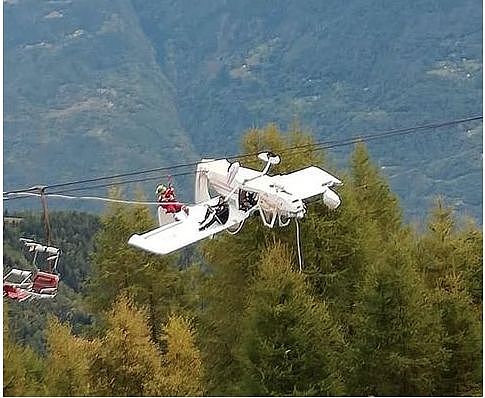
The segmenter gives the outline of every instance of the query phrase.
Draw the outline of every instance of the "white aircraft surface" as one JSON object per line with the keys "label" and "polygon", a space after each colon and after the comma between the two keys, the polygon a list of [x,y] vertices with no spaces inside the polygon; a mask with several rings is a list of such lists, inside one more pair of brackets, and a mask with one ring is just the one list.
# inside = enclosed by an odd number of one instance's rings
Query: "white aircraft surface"
{"label": "white aircraft surface", "polygon": [[271,165],[280,163],[279,156],[266,151],[257,156],[267,163],[262,171],[241,167],[238,162],[232,164],[226,159],[217,160],[203,159],[197,166],[197,174],[195,190],[195,205],[188,207],[188,215],[178,213],[174,216],[167,217],[162,207],[158,207],[160,228],[139,235],[135,234],[130,237],[128,244],[158,254],[167,254],[225,230],[233,234],[237,233],[250,215],[259,212],[264,225],[272,229],[278,219],[278,225],[283,227],[288,225],[292,218],[297,219],[303,218],[306,212],[305,200],[321,194],[324,203],[331,209],[337,208],[341,202],[339,196],[329,188],[343,184],[340,180],[319,167],[312,166],[287,174],[270,176],[266,175]]}

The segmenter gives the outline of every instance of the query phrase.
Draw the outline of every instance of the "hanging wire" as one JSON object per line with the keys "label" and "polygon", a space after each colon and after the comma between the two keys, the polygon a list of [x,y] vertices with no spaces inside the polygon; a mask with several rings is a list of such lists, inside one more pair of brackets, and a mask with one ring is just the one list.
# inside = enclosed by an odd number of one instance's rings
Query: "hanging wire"
{"label": "hanging wire", "polygon": [[[169,175],[161,175],[163,176],[149,177],[120,181],[116,182],[112,182],[104,184],[99,184],[90,186],[59,190],[48,194],[49,196],[81,191],[110,187],[128,184],[133,183],[149,181],[158,180],[168,177]],[[37,195],[29,195],[33,189],[31,188],[25,191],[19,190],[14,191],[4,192],[4,200],[8,201],[13,200],[25,199],[27,197]],[[170,175],[172,177],[194,175],[198,173],[197,171],[189,171],[191,172],[178,173]],[[15,195],[12,197],[10,196]]]}
{"label": "hanging wire", "polygon": [[300,273],[302,272],[303,264],[302,254],[301,249],[300,232],[298,219],[296,218],[295,217],[296,229],[296,233],[297,247],[298,253],[299,269]]}
{"label": "hanging wire", "polygon": [[[339,147],[349,145],[363,141],[369,141],[391,137],[411,134],[415,132],[432,129],[434,131],[435,129],[483,119],[483,115],[479,115],[466,118],[443,122],[428,124],[405,128],[390,130],[378,133],[356,136],[342,140],[330,140],[298,145],[282,149],[279,153],[285,153],[295,151],[315,151]],[[256,156],[260,152],[252,152],[254,153],[239,154],[208,160],[149,169],[98,177],[55,184],[45,186],[46,189],[59,188],[68,186],[119,178],[151,173],[155,172],[173,170],[181,168],[192,167],[204,162],[208,162],[226,159],[240,159]],[[94,188],[123,184],[127,183],[145,181],[160,177],[150,177],[150,178],[127,181],[96,186]],[[32,187],[28,188],[6,191],[4,194],[16,193],[36,190]],[[180,173],[177,175],[185,175],[191,173]],[[169,177],[168,173],[165,177]],[[171,175],[176,177],[176,174]],[[69,192],[63,190],[62,192]]]}
{"label": "hanging wire", "polygon": [[[159,205],[162,203],[158,202],[142,201],[126,200],[109,198],[97,196],[77,196],[58,194],[52,193],[43,194],[45,197],[65,199],[82,200],[91,200],[107,202],[116,203],[126,204],[143,205]],[[25,197],[31,197],[33,196],[38,197],[43,195],[38,193],[28,192],[20,192],[12,195],[19,195]],[[176,201],[171,202],[163,202],[164,206],[166,204],[185,205],[187,203],[183,203]]]}
{"label": "hanging wire", "polygon": [[47,202],[45,191],[45,187],[39,187],[38,189],[43,211],[43,217],[45,233],[47,246],[50,246],[51,242],[51,228],[49,218]]}

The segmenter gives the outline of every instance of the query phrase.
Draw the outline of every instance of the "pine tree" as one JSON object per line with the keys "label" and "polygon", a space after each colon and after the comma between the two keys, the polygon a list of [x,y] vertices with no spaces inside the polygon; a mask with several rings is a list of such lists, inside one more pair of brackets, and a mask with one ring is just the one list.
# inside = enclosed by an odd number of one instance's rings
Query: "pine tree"
{"label": "pine tree", "polygon": [[11,341],[9,330],[9,323],[7,318],[8,306],[4,302],[3,343],[3,396],[37,396],[42,395],[42,387],[44,368],[42,361],[36,353],[29,347],[24,347]]}
{"label": "pine tree", "polygon": [[123,396],[163,395],[155,382],[160,379],[162,373],[160,353],[156,345],[151,341],[146,310],[137,309],[132,300],[123,295],[115,304],[113,308],[107,316],[108,328],[104,337],[94,344],[94,348],[90,353],[91,359],[90,376],[94,395]]}
{"label": "pine tree", "polygon": [[[127,244],[129,237],[136,231],[150,228],[155,225],[146,207],[129,207],[115,203],[109,205],[106,212],[102,218],[102,228],[97,235],[93,259],[93,274],[90,281],[90,292],[92,308],[99,312],[109,309],[115,297],[125,290],[129,290],[134,284],[132,280],[133,276],[149,263],[148,257],[143,255],[144,253],[136,250]],[[119,198],[120,192],[115,190],[109,195],[113,198]]]}
{"label": "pine tree", "polygon": [[273,247],[267,250],[264,254],[259,272],[250,290],[249,302],[241,325],[242,334],[239,352],[239,358],[243,365],[241,392],[245,395],[304,395],[340,395],[344,393],[344,388],[339,371],[339,366],[346,366],[342,363],[345,346],[342,337],[325,304],[315,301],[309,293],[302,274],[294,270],[291,260],[292,256],[284,245],[276,243]]}
{"label": "pine tree", "polygon": [[381,238],[385,240],[391,234],[398,231],[402,227],[401,212],[398,200],[395,194],[392,193],[389,186],[385,180],[380,174],[376,166],[372,164],[368,151],[363,143],[356,144],[351,160],[352,187],[360,205],[360,210],[368,219],[373,220],[377,223],[381,232]]}
{"label": "pine tree", "polygon": [[483,300],[483,231],[471,220],[466,223],[463,229],[458,232],[455,242],[455,254],[457,271],[460,272],[464,282],[464,286],[468,294],[472,299],[472,303],[477,309],[477,311],[481,311]]}
{"label": "pine tree", "polygon": [[445,205],[442,199],[438,199],[429,219],[426,233],[418,238],[416,249],[416,258],[418,266],[429,287],[440,289],[443,281],[457,278],[463,281],[460,285],[464,292],[471,297],[477,313],[481,310],[482,300],[482,289],[483,283],[482,279],[483,261],[483,233],[473,222],[469,221],[460,229],[451,208]]}
{"label": "pine tree", "polygon": [[89,301],[91,309],[98,314],[110,308],[115,298],[122,293],[127,293],[139,304],[147,306],[149,317],[149,322],[152,339],[156,341],[160,334],[160,325],[166,321],[170,312],[184,305],[183,298],[184,291],[181,275],[176,268],[176,256],[158,256],[133,248],[127,244],[129,238],[133,233],[147,230],[154,227],[154,220],[147,208],[140,206],[126,206],[115,204],[109,207],[102,220],[102,228],[97,236],[95,249],[93,257],[93,270],[89,285]]}
{"label": "pine tree", "polygon": [[195,336],[195,331],[189,320],[181,316],[172,315],[164,329],[164,337],[166,340],[167,352],[163,355],[162,362],[162,376],[160,382],[161,386],[160,388],[166,396],[201,396],[204,392],[201,355],[196,345]]}
{"label": "pine tree", "polygon": [[67,325],[61,324],[56,318],[51,318],[48,324],[46,333],[48,354],[46,360],[45,386],[47,395],[56,396],[85,396],[90,394],[91,390],[89,375],[89,358],[88,354],[93,348],[93,343],[78,337],[72,335],[71,328]]}
{"label": "pine tree", "polygon": [[353,191],[351,184],[347,184],[347,178],[344,178],[344,185],[338,190],[342,200],[342,205],[334,210],[328,209],[324,204],[316,203],[309,206],[307,214],[301,223],[301,243],[304,262],[303,271],[317,296],[328,303],[333,313],[341,322],[346,334],[352,333],[351,316],[354,309],[358,284],[361,280],[365,271],[376,257],[382,250],[378,225],[367,217],[361,212],[357,197]]}
{"label": "pine tree", "polygon": [[42,360],[39,356],[32,348],[10,342],[4,344],[3,357],[4,361],[3,370],[3,392],[4,396],[39,396],[44,395],[43,388],[43,376],[45,369]]}
{"label": "pine tree", "polygon": [[436,391],[440,373],[446,360],[446,355],[442,346],[443,332],[441,327],[439,315],[432,306],[430,295],[412,266],[413,262],[410,237],[403,233],[382,247],[382,254],[368,270],[359,292],[355,316],[355,334],[352,341],[355,361],[352,373],[352,395],[412,396],[417,395],[431,395]]}
{"label": "pine tree", "polygon": [[301,223],[303,256],[305,264],[304,271],[316,294],[330,305],[333,314],[341,323],[346,337],[351,337],[354,328],[352,315],[355,309],[357,288],[365,272],[382,251],[382,243],[401,230],[401,214],[397,200],[371,161],[364,145],[358,145],[352,156],[351,176],[338,175],[345,184],[337,189],[343,204],[333,211],[321,203],[313,203],[308,206],[308,213]]}
{"label": "pine tree", "polygon": [[4,326],[3,355],[3,396],[19,396],[26,395],[25,390],[27,382],[27,378],[24,360],[23,350],[18,346],[9,341],[8,334],[5,333],[5,328]]}
{"label": "pine tree", "polygon": [[434,301],[435,311],[441,314],[441,321],[446,334],[444,345],[449,354],[440,384],[439,395],[481,395],[482,377],[482,326],[481,322],[482,284],[482,234],[473,223],[468,223],[463,230],[459,230],[452,208],[445,205],[442,199],[438,199],[429,219],[427,232],[418,240],[416,256],[416,261],[428,285],[434,292]]}
{"label": "pine tree", "polygon": [[[242,230],[235,236],[219,236],[203,245],[204,257],[210,268],[210,274],[201,293],[203,309],[200,315],[200,333],[202,345],[203,362],[212,364],[206,370],[206,382],[210,394],[217,395],[231,394],[231,388],[239,378],[240,371],[239,364],[235,359],[233,349],[241,333],[239,322],[246,300],[248,284],[257,269],[262,250],[276,240],[289,241],[295,246],[294,235],[289,236],[287,228],[271,230],[261,224],[258,215],[246,221]],[[313,164],[317,165],[322,163],[322,155],[311,151],[312,138],[295,127],[289,134],[282,134],[275,125],[269,125],[261,129],[251,129],[243,139],[243,152],[252,153],[269,150],[281,154],[282,162],[270,170],[270,174],[291,171]],[[261,163],[255,156],[241,159],[241,163],[246,167],[261,168]],[[298,155],[283,152],[285,148],[292,147],[298,145],[305,145],[305,152]]]}
{"label": "pine tree", "polygon": [[445,367],[442,373],[442,378],[439,384],[438,395],[447,396],[466,396],[471,395],[482,396],[483,354],[482,323],[479,315],[475,311],[470,297],[463,286],[464,283],[459,276],[448,275],[442,282],[441,288],[436,293],[437,298],[435,307],[441,312],[442,323],[446,333],[444,345],[449,354]]}
{"label": "pine tree", "polygon": [[206,368],[205,381],[210,395],[231,395],[233,387],[240,376],[239,365],[234,356],[233,349],[241,334],[240,320],[245,304],[248,285],[251,276],[255,272],[262,248],[266,245],[267,238],[260,224],[260,220],[254,219],[247,221],[239,234],[235,236],[222,235],[202,246],[205,259],[210,266],[210,273],[205,281],[201,291],[202,308],[199,315],[200,323],[200,333],[202,354],[204,363],[211,364]]}
{"label": "pine tree", "polygon": [[442,199],[438,199],[435,206],[432,210],[427,226],[428,230],[426,234],[419,239],[417,250],[418,250],[417,257],[418,265],[429,287],[438,287],[445,276],[450,273],[456,273],[457,269],[455,263],[456,257],[454,256],[456,224],[451,207],[446,207]]}

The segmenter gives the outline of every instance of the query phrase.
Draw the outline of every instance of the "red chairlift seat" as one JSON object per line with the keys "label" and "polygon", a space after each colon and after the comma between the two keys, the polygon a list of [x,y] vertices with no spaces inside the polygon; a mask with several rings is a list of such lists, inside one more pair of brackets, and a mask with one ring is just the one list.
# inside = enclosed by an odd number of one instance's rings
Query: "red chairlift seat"
{"label": "red chairlift seat", "polygon": [[[27,300],[46,298],[54,298],[57,292],[59,281],[59,275],[41,271],[34,273],[13,269],[5,278],[3,288],[3,296],[19,302]],[[22,282],[18,283],[8,280],[12,276],[25,276]]]}
{"label": "red chairlift seat", "polygon": [[51,294],[56,292],[58,287],[59,281],[59,276],[55,274],[39,271],[34,275],[33,282],[32,291],[36,293],[45,294]]}
{"label": "red chairlift seat", "polygon": [[[35,299],[52,298],[56,296],[60,279],[56,272],[57,265],[59,258],[60,250],[54,247],[45,246],[35,242],[30,239],[21,238],[21,241],[26,245],[30,252],[35,252],[32,261],[34,270],[31,271],[13,268],[3,278],[4,285],[3,296],[18,301],[22,301]],[[52,255],[43,260],[49,264],[50,272],[41,271],[36,263],[37,257],[39,253],[47,253]]]}
{"label": "red chairlift seat", "polygon": [[30,296],[26,291],[22,289],[17,286],[6,284],[4,284],[3,289],[3,295],[13,300],[22,301],[26,299]]}

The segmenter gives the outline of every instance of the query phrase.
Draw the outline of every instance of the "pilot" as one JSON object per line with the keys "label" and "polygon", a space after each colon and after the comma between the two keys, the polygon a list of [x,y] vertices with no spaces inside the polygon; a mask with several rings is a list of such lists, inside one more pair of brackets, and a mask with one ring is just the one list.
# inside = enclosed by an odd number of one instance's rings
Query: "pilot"
{"label": "pilot", "polygon": [[225,200],[224,196],[220,196],[217,204],[213,206],[208,206],[204,219],[204,220],[199,223],[200,224],[199,231],[201,231],[207,228],[217,221],[218,223],[222,225],[226,223],[229,217],[229,206]]}
{"label": "pilot", "polygon": [[257,204],[256,194],[252,192],[241,190],[239,199],[240,203],[240,210],[247,211]]}
{"label": "pilot", "polygon": [[[165,185],[161,184],[157,186],[156,190],[156,194],[157,202],[162,203],[167,201],[165,195],[167,191],[167,187]],[[159,206],[164,207],[165,207],[160,204]]]}

